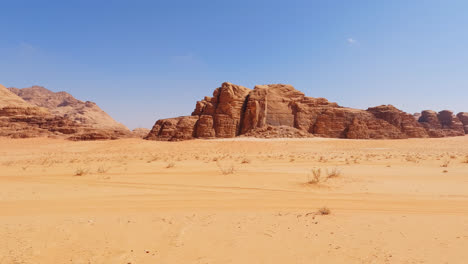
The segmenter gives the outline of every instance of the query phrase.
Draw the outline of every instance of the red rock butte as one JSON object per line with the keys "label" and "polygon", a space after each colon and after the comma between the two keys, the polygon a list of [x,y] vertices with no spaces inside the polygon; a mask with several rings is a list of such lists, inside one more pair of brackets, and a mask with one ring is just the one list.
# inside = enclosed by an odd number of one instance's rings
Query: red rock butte
{"label": "red rock butte", "polygon": [[245,87],[225,82],[218,88],[214,90],[212,97],[206,97],[197,103],[192,115],[158,120],[145,138],[151,140],[172,141],[187,140],[197,138],[232,138],[237,136],[272,137],[308,137],[315,136],[335,138],[362,139],[393,139],[462,136],[468,133],[468,113],[460,113],[456,116],[450,111],[446,110],[438,112],[426,110],[417,118],[390,105],[383,105],[363,110],[343,107],[324,98],[317,98],[307,97],[292,86],[283,84],[259,85],[255,86],[253,90]]}

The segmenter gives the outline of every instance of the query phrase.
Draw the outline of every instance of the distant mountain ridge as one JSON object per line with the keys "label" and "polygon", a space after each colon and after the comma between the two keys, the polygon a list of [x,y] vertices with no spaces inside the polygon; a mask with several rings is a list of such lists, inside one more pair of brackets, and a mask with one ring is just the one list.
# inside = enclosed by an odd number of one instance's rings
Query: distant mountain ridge
{"label": "distant mountain ridge", "polygon": [[[45,137],[52,137],[65,138],[73,140],[85,140],[114,139],[135,136],[124,126],[116,122],[93,103],[89,102],[84,102],[77,100],[70,95],[64,92],[54,93],[42,87],[34,87],[25,90],[12,88],[8,89],[0,84],[0,136],[16,138]],[[16,94],[17,93],[27,99],[25,100]]]}
{"label": "distant mountain ridge", "polygon": [[19,89],[17,88],[7,88],[12,92],[20,97],[25,101],[33,105],[46,108],[53,114],[56,115],[66,117],[75,122],[84,126],[89,126],[98,129],[108,129],[117,130],[125,132],[130,132],[128,128],[115,120],[94,103],[89,101],[84,102],[75,98],[67,92],[53,92],[41,86],[31,86],[33,87]]}
{"label": "distant mountain ridge", "polygon": [[15,94],[10,92],[5,86],[1,85],[0,86],[0,108],[7,107],[15,106],[18,107],[32,107],[32,105],[26,102],[21,98]]}

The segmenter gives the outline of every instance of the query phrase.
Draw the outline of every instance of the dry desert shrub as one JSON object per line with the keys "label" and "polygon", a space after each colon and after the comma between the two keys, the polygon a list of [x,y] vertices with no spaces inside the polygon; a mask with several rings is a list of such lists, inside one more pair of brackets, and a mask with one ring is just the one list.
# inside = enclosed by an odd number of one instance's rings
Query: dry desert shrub
{"label": "dry desert shrub", "polygon": [[336,168],[331,169],[329,172],[328,168],[326,171],[327,175],[327,179],[333,178],[340,177],[342,174],[340,169],[335,167]]}
{"label": "dry desert shrub", "polygon": [[307,183],[310,184],[318,184],[324,180],[327,181],[328,179],[340,177],[342,173],[340,169],[335,167],[330,170],[329,169],[325,169],[326,175],[325,179],[322,178],[322,169],[320,168],[315,168],[311,169],[311,171],[307,176]]}
{"label": "dry desert shrub", "polygon": [[160,159],[159,155],[155,154],[150,154],[150,157],[148,161],[146,162],[148,163],[155,162],[153,161],[158,161]]}
{"label": "dry desert shrub", "polygon": [[308,174],[307,177],[308,178],[307,181],[308,184],[319,184],[321,180],[321,168],[313,168],[312,170],[311,168],[311,173]]}
{"label": "dry desert shrub", "polygon": [[102,165],[98,167],[97,172],[97,173],[102,174],[104,174],[108,172],[110,168],[111,167],[106,167]]}
{"label": "dry desert shrub", "polygon": [[328,207],[321,207],[323,208],[319,208],[317,212],[317,214],[322,215],[328,215],[332,212],[331,211]]}
{"label": "dry desert shrub", "polygon": [[243,164],[247,164],[251,163],[251,160],[247,158],[242,158],[244,159],[240,162]]}
{"label": "dry desert shrub", "polygon": [[407,155],[405,159],[406,161],[411,162],[417,163],[419,162],[416,157],[414,157],[411,155]]}
{"label": "dry desert shrub", "polygon": [[440,166],[445,168],[448,167],[449,167],[450,162],[451,161],[447,159],[445,160],[444,160],[443,164]]}
{"label": "dry desert shrub", "polygon": [[83,176],[88,174],[89,173],[89,169],[79,168],[75,170],[75,174],[73,175],[78,176]]}
{"label": "dry desert shrub", "polygon": [[224,175],[234,174],[236,170],[233,164],[228,165],[224,165],[217,161],[217,165],[221,173]]}
{"label": "dry desert shrub", "polygon": [[468,164],[468,155],[466,155],[462,162],[463,163],[464,163]]}

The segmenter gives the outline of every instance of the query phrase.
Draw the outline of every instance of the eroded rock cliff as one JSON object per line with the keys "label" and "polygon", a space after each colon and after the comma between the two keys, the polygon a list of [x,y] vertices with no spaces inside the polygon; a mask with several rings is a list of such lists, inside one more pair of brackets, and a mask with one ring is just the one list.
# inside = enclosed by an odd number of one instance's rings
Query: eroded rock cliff
{"label": "eroded rock cliff", "polygon": [[[390,105],[384,105],[362,110],[342,107],[323,98],[316,98],[308,97],[290,85],[279,84],[267,85],[258,85],[252,90],[245,87],[228,83],[224,83],[218,88],[214,90],[213,97],[206,97],[197,103],[194,111],[191,116],[187,116],[158,120],[148,135],[145,139],[173,141],[197,138],[229,138],[241,135],[263,137],[277,137],[277,135],[285,135],[291,137],[308,137],[313,135],[317,136],[337,138],[366,139],[393,139],[455,136],[464,135],[463,125],[459,117],[455,117],[450,111],[443,111],[439,113],[424,111],[418,121],[413,115],[404,112]],[[288,131],[287,126],[296,129]]]}

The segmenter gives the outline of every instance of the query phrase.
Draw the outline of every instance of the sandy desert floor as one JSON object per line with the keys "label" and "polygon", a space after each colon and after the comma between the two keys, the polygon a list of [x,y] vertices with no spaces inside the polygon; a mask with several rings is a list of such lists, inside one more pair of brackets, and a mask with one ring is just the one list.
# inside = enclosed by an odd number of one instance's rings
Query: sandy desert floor
{"label": "sandy desert floor", "polygon": [[[0,264],[21,263],[201,263],[468,263],[468,137],[439,139],[381,140],[294,139],[272,140],[237,139],[204,141],[200,140],[173,143],[147,141],[135,139],[93,142],[72,142],[54,139],[0,139]],[[313,170],[322,172],[318,183],[313,181]],[[327,216],[317,213],[322,206],[331,210]]]}

